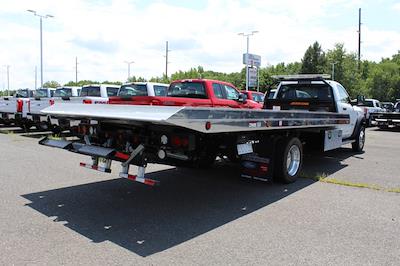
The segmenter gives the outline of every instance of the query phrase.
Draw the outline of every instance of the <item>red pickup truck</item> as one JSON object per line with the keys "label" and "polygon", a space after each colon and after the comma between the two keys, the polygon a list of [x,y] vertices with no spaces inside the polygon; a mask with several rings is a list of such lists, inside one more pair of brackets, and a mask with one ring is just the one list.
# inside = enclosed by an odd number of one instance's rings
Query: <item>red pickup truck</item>
{"label": "red pickup truck", "polygon": [[247,108],[252,109],[261,109],[264,104],[253,101],[248,101],[244,95],[233,85],[229,83],[215,80],[201,79],[186,79],[184,80],[178,80],[171,83],[168,89],[167,96],[163,97],[159,96],[144,96],[124,97],[118,96],[109,98],[109,103],[114,104],[148,105],[179,106],[213,107]]}

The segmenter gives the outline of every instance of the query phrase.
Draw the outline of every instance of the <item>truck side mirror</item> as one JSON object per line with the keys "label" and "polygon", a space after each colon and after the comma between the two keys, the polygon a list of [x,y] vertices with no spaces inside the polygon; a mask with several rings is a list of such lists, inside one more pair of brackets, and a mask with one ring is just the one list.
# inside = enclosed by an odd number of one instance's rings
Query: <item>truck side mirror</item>
{"label": "truck side mirror", "polygon": [[245,104],[247,101],[247,95],[243,94],[245,93],[240,93],[238,97],[238,102]]}
{"label": "truck side mirror", "polygon": [[357,105],[363,104],[365,101],[365,96],[359,95],[357,97]]}

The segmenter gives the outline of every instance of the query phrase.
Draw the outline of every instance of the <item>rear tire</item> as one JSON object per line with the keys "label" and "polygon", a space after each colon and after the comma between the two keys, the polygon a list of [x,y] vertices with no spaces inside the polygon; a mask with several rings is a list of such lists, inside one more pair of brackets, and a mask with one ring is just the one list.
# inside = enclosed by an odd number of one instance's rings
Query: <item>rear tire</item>
{"label": "rear tire", "polygon": [[355,152],[359,152],[363,151],[363,150],[365,143],[365,127],[362,125],[361,125],[357,133],[356,137],[356,141],[352,143],[352,150]]}
{"label": "rear tire", "polygon": [[301,141],[296,137],[288,138],[282,140],[277,143],[277,150],[275,164],[274,179],[287,184],[295,182],[301,170],[303,158],[303,149]]}

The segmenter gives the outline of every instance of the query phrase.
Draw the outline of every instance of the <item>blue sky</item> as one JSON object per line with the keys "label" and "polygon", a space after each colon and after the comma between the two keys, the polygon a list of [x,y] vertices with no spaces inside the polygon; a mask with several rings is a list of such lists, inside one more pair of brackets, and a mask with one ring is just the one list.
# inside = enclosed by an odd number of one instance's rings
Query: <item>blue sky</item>
{"label": "blue sky", "polygon": [[0,39],[1,82],[0,89],[4,89],[5,79],[5,65],[10,65],[10,83],[12,88],[33,87],[34,68],[39,65],[39,20],[25,9],[34,9],[43,14],[50,13],[56,17],[44,21],[44,80],[55,80],[64,83],[74,79],[74,64],[76,55],[79,61],[78,70],[79,79],[106,80],[126,80],[126,60],[135,62],[131,67],[131,74],[148,78],[162,75],[165,67],[164,49],[165,41],[169,40],[171,52],[170,56],[169,73],[200,65],[208,69],[225,72],[238,71],[242,68],[241,59],[245,46],[245,39],[236,33],[258,30],[257,34],[250,38],[250,51],[262,56],[262,66],[284,62],[300,61],[306,48],[315,41],[319,41],[325,50],[332,49],[335,43],[344,43],[347,51],[357,51],[357,39],[358,7],[362,8],[363,19],[362,34],[362,59],[379,61],[383,57],[388,57],[400,50],[400,1],[386,0],[306,0],[302,1],[284,0],[232,0],[192,1],[166,0],[151,1],[107,0],[96,1],[62,0],[58,1],[44,0],[31,1],[27,0],[2,0],[0,11],[1,34]]}

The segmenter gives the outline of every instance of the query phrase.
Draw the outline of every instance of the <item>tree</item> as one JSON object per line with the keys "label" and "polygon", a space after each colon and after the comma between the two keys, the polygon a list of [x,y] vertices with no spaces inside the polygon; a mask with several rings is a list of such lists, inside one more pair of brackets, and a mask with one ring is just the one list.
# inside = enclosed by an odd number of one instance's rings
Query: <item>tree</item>
{"label": "tree", "polygon": [[77,86],[81,87],[85,85],[96,84],[100,84],[100,82],[99,81],[85,80],[82,80],[78,81],[78,83],[71,81],[67,82],[69,83],[64,84],[64,86]]}
{"label": "tree", "polygon": [[315,42],[312,46],[309,46],[305,53],[303,58],[302,60],[301,73],[313,74],[322,73],[323,73],[326,68],[326,59],[325,54],[322,49],[319,43]]}
{"label": "tree", "polygon": [[43,84],[43,88],[56,88],[62,86],[56,81],[48,81]]}
{"label": "tree", "polygon": [[131,76],[130,78],[129,76],[128,82],[146,82],[147,80],[145,78],[141,77]]}

